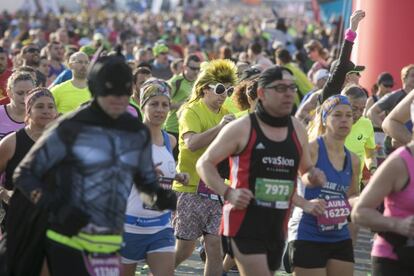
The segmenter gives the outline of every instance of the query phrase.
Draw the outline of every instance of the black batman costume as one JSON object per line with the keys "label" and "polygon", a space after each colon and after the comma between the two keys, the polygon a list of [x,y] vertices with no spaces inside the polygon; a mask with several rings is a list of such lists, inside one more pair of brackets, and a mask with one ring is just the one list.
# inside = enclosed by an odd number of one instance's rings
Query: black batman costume
{"label": "black batman costume", "polygon": [[[159,187],[152,160],[150,134],[146,127],[126,112],[116,118],[109,116],[98,102],[97,97],[116,96],[129,96],[132,88],[132,74],[130,69],[121,57],[105,57],[97,60],[89,73],[88,86],[94,97],[91,103],[61,119],[42,136],[19,165],[14,174],[15,187],[21,192],[11,203],[20,197],[24,201],[22,194],[32,201],[25,203],[25,210],[18,211],[28,221],[36,224],[36,228],[26,225],[29,229],[16,231],[8,242],[11,256],[9,256],[11,271],[19,263],[16,271],[21,271],[23,266],[30,263],[22,264],[19,252],[28,256],[27,245],[35,252],[42,253],[30,238],[32,234],[37,237],[40,246],[46,240],[46,252],[49,268],[53,275],[90,275],[93,263],[84,262],[97,254],[107,257],[116,256],[123,228],[124,214],[131,186],[135,184],[139,191],[147,194],[159,209],[175,209],[176,199],[174,194]],[[21,227],[18,219],[15,215],[10,221],[9,231]],[[33,206],[38,213],[34,218],[34,213],[27,209]],[[37,275],[14,272],[10,275]],[[22,237],[26,244],[19,241]]]}

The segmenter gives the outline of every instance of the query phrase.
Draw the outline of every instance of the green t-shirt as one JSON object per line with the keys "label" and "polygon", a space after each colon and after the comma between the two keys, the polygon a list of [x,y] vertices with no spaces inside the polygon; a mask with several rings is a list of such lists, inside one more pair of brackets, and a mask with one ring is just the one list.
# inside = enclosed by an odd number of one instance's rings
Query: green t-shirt
{"label": "green t-shirt", "polygon": [[180,192],[196,193],[198,185],[200,179],[196,171],[195,165],[200,156],[204,153],[207,147],[199,149],[193,152],[188,149],[182,138],[183,134],[190,132],[198,133],[202,133],[218,125],[222,119],[224,115],[229,114],[228,110],[222,107],[218,113],[215,113],[209,109],[202,99],[190,104],[183,109],[179,119],[179,134],[180,132],[179,141],[179,153],[177,167],[177,172],[185,172],[189,173],[190,179],[188,185],[185,186],[180,183],[176,182],[173,183],[173,190]]}
{"label": "green t-shirt", "polygon": [[362,175],[362,170],[364,166],[365,154],[365,149],[375,149],[376,147],[374,132],[373,126],[370,120],[362,116],[352,127],[350,134],[347,137],[345,141],[345,145],[350,151],[354,153],[359,157],[361,165],[360,176],[360,180]]}
{"label": "green t-shirt", "polygon": [[[190,95],[195,81],[190,81],[185,78],[182,74],[172,77],[168,82],[172,89],[171,94],[172,95],[171,100],[172,103],[177,103],[187,101]],[[170,110],[165,123],[164,127],[166,131],[174,133],[178,133],[179,129],[178,123],[177,110]]]}
{"label": "green t-shirt", "polygon": [[79,89],[72,84],[72,80],[69,80],[55,86],[51,89],[51,93],[52,93],[55,100],[58,112],[64,114],[72,111],[76,109],[84,103],[91,99],[91,94],[88,88]]}

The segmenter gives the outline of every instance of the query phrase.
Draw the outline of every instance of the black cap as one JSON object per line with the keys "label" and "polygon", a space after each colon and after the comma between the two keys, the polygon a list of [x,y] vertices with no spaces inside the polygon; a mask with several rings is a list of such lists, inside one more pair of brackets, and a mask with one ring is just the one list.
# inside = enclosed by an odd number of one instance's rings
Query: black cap
{"label": "black cap", "polygon": [[264,88],[265,87],[269,84],[275,81],[284,79],[283,78],[283,72],[285,72],[293,76],[293,75],[292,71],[285,67],[279,66],[273,66],[263,71],[260,75],[258,81],[258,85],[259,89],[260,87]]}
{"label": "black cap", "polygon": [[377,83],[378,85],[382,84],[386,86],[392,86],[394,85],[394,81],[392,76],[391,74],[387,72],[383,72],[378,76]]}
{"label": "black cap", "polygon": [[253,78],[254,77],[258,76],[261,72],[260,68],[252,66],[248,68],[243,71],[240,77],[240,81],[248,80]]}
{"label": "black cap", "polygon": [[116,96],[131,95],[132,91],[132,82],[133,80],[131,68],[127,64],[123,58],[119,56],[105,56],[100,58],[94,63],[89,72],[88,77],[88,85],[89,89],[94,97],[99,96],[115,95]]}
{"label": "black cap", "polygon": [[[365,70],[365,66],[357,65],[356,65],[351,61],[347,61],[346,64],[346,73],[355,72],[361,72]],[[339,59],[338,59],[334,61],[333,61],[330,68],[330,72],[333,73],[333,72],[338,65],[339,63]]]}

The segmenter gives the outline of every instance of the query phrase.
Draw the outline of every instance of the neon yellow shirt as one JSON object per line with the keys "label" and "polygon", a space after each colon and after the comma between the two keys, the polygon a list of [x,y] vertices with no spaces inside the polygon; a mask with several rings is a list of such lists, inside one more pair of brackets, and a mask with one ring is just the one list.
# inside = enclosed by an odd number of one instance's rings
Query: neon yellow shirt
{"label": "neon yellow shirt", "polygon": [[297,85],[298,89],[298,93],[302,94],[300,96],[295,94],[295,102],[296,106],[299,106],[300,102],[300,98],[301,100],[313,87],[313,85],[302,71],[301,69],[297,67],[294,63],[288,63],[283,66],[291,70],[295,78],[295,84]]}
{"label": "neon yellow shirt", "polygon": [[68,80],[58,85],[54,86],[51,90],[55,100],[58,112],[63,114],[72,111],[76,109],[84,103],[91,99],[91,94],[88,88],[79,89],[72,84],[72,80]]}
{"label": "neon yellow shirt", "polygon": [[185,186],[180,183],[176,182],[173,183],[173,190],[180,192],[196,193],[198,185],[200,179],[196,171],[195,165],[200,156],[204,153],[207,147],[201,148],[193,152],[188,149],[182,138],[183,134],[190,132],[198,133],[202,133],[218,125],[223,117],[225,115],[230,113],[226,108],[222,107],[218,113],[215,113],[208,108],[203,99],[198,100],[198,101],[191,103],[183,109],[179,117],[179,151],[180,149],[177,165],[177,172],[188,172],[190,177],[188,185]]}
{"label": "neon yellow shirt", "polygon": [[352,127],[350,134],[347,137],[345,141],[345,145],[350,151],[354,153],[359,157],[360,161],[360,176],[359,181],[362,175],[362,170],[364,166],[365,154],[365,149],[375,149],[376,147],[374,132],[373,126],[370,120],[362,116]]}
{"label": "neon yellow shirt", "polygon": [[231,97],[227,97],[224,103],[223,102],[223,107],[229,111],[229,112],[234,114],[235,113],[242,111],[238,109],[235,105],[232,98]]}

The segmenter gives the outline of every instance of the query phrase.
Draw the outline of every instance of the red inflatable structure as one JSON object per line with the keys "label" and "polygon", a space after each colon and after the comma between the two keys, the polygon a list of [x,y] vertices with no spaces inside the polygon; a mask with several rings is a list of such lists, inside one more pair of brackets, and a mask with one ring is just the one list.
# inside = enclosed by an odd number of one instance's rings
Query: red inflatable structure
{"label": "red inflatable structure", "polygon": [[384,71],[388,71],[393,75],[395,82],[395,88],[401,87],[401,79],[400,74],[402,67],[414,63],[414,18],[413,14],[414,8],[414,0],[353,0],[353,9],[361,9],[366,11],[366,16],[358,28],[358,36],[352,54],[352,60],[359,65],[366,65],[366,70],[362,73],[361,83],[365,88],[370,89],[375,82],[378,74]]}

